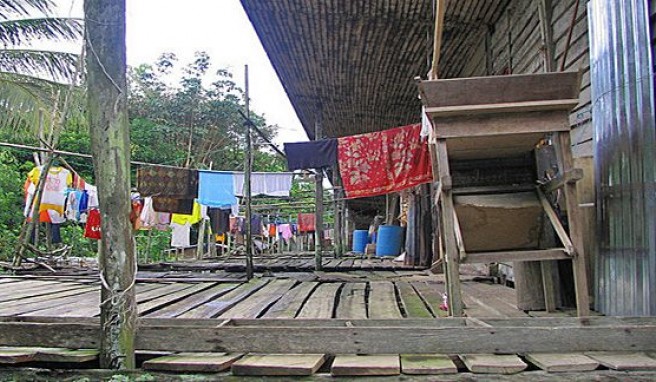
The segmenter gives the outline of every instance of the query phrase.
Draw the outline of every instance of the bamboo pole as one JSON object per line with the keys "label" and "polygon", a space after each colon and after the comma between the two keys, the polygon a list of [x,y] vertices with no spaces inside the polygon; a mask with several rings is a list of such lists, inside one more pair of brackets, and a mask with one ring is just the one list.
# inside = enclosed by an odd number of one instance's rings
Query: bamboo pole
{"label": "bamboo pole", "polygon": [[250,118],[249,81],[248,65],[245,65],[245,96],[246,114],[247,120],[245,124],[246,128],[246,145],[245,158],[244,181],[245,216],[245,224],[246,236],[245,240],[246,248],[246,276],[249,281],[253,276],[253,246],[252,229],[251,190],[252,155],[251,127]]}
{"label": "bamboo pole", "polygon": [[[315,271],[322,271],[323,231],[323,170],[317,167],[315,177],[315,236],[314,234],[315,242]],[[315,140],[319,140],[322,135],[322,112],[320,107],[315,121]]]}

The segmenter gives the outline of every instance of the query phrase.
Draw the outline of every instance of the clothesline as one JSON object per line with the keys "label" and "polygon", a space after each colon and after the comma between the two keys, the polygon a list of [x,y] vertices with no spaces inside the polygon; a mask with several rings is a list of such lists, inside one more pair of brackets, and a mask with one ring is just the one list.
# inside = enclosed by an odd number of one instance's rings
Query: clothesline
{"label": "clothesline", "polygon": [[[92,159],[93,155],[89,154],[56,149],[52,150],[48,148],[34,146],[21,144],[17,144],[6,142],[0,142],[0,147],[4,147],[11,148],[19,150],[25,150],[37,152],[51,152],[60,155],[79,157],[83,158]],[[148,166],[156,166],[169,168],[176,169],[188,169],[190,168],[174,165],[160,164],[140,161],[132,160],[129,162],[133,165]],[[266,172],[253,172],[253,174],[264,173]]]}

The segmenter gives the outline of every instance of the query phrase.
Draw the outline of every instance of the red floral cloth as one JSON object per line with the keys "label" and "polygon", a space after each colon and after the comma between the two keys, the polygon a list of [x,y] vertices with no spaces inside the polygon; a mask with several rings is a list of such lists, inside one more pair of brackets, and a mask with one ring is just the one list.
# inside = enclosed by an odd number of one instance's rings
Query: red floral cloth
{"label": "red floral cloth", "polygon": [[429,151],[427,142],[422,142],[420,138],[421,124],[400,127],[378,132],[338,138],[338,160],[345,193],[348,198],[369,197],[398,191],[432,181],[432,172]]}
{"label": "red floral cloth", "polygon": [[298,213],[298,228],[299,232],[311,232],[315,231],[315,213]]}

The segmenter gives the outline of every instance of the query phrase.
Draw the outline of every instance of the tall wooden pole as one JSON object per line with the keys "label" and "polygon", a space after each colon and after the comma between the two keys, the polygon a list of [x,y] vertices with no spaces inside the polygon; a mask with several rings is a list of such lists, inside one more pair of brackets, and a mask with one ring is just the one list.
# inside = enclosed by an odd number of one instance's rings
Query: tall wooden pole
{"label": "tall wooden pole", "polygon": [[100,367],[116,369],[135,369],[134,347],[137,313],[134,284],[136,267],[135,243],[129,218],[130,210],[130,142],[127,106],[125,25],[126,6],[124,0],[96,0],[84,2],[86,33],[86,50],[88,112],[95,178],[98,191],[102,233],[103,237],[99,259],[99,272],[101,281],[100,354]]}
{"label": "tall wooden pole", "polygon": [[334,202],[334,230],[334,241],[333,245],[335,250],[335,257],[341,257],[343,254],[342,231],[342,204],[340,200],[342,196],[341,181],[338,166],[334,166],[333,170]]}
{"label": "tall wooden pole", "polygon": [[[319,271],[322,270],[323,231],[323,172],[321,168],[317,168],[315,176],[315,254],[315,270]],[[315,140],[321,139],[322,133],[322,112],[321,107],[319,107],[315,121]]]}
{"label": "tall wooden pole", "polygon": [[245,214],[246,246],[246,276],[249,281],[253,276],[253,250],[252,229],[251,188],[252,156],[251,128],[250,115],[249,82],[248,65],[245,65],[245,103],[247,116],[246,127],[246,147],[245,158],[244,181]]}

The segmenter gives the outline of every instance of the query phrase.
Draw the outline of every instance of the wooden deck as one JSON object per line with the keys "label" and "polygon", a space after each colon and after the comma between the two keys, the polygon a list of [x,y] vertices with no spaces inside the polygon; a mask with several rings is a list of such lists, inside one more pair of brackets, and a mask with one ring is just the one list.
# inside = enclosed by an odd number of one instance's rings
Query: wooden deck
{"label": "wooden deck", "polygon": [[[571,312],[558,312],[547,318],[534,318],[530,316],[545,316],[544,312],[522,312],[514,306],[514,290],[501,285],[470,280],[462,282],[467,319],[442,318],[447,314],[440,307],[443,301],[444,284],[440,277],[417,271],[395,270],[389,271],[318,272],[293,272],[259,276],[251,281],[217,279],[218,275],[190,273],[140,273],[136,286],[141,335],[137,347],[143,351],[164,350],[165,356],[142,355],[144,369],[157,371],[210,372],[238,375],[327,375],[340,376],[453,374],[462,372],[504,374],[540,369],[551,372],[596,370],[601,365],[613,369],[643,370],[656,368],[656,360],[642,351],[656,343],[652,322],[616,321],[623,325],[631,325],[629,330],[604,317],[593,317],[584,322],[569,316]],[[99,282],[95,277],[0,277],[0,346],[0,364],[31,365],[35,362],[94,364],[97,355],[94,350],[75,351],[70,349],[93,347],[100,309]],[[584,354],[578,338],[581,329],[590,336],[608,337],[590,345],[593,350],[635,350],[619,354],[599,353]],[[520,344],[516,338],[529,338],[534,329],[538,339],[549,333],[550,341],[536,342],[535,338],[526,340],[528,345]],[[561,346],[573,347],[572,354],[552,353]],[[507,349],[527,349],[500,356],[494,352],[507,353]],[[622,346],[607,343],[622,338]],[[430,349],[441,349],[440,354],[431,354]],[[291,352],[304,355],[279,354]]]}
{"label": "wooden deck", "polygon": [[[140,317],[183,318],[267,318],[366,319],[437,318],[446,316],[447,312],[440,308],[446,288],[440,277],[416,271],[355,271],[351,272],[334,272],[280,273],[274,276],[260,276],[248,282],[243,281],[243,274],[232,274],[233,279],[227,278],[228,274],[199,274],[164,272],[160,273],[140,272],[136,288],[139,313]],[[99,282],[94,277],[72,278],[52,278],[0,277],[0,316],[83,317],[95,317],[99,315]],[[544,312],[524,312],[516,308],[514,290],[501,285],[474,281],[464,281],[463,286],[467,317],[487,318],[545,316]],[[567,316],[569,312],[560,311],[551,316]]]}
{"label": "wooden deck", "polygon": [[[189,256],[187,261],[183,258],[179,261],[140,265],[140,270],[173,270],[206,271],[245,272],[246,258],[242,255],[223,256],[201,261],[195,260],[195,252]],[[323,270],[334,272],[343,272],[361,270],[375,271],[410,270],[420,270],[426,267],[406,265],[401,262],[397,262],[390,258],[385,258],[352,256],[337,258],[324,256],[322,263]],[[313,253],[309,254],[279,255],[267,255],[255,256],[253,260],[255,272],[309,272],[315,270],[315,259]]]}

